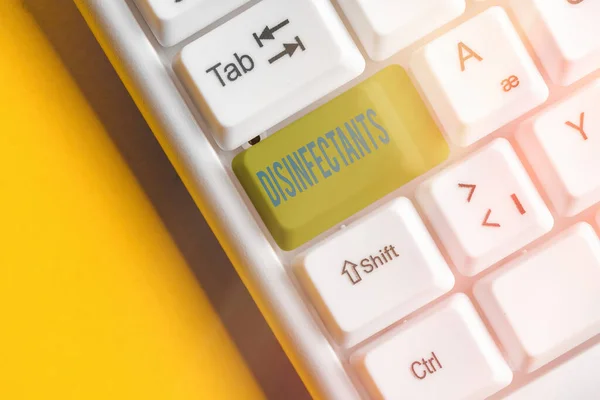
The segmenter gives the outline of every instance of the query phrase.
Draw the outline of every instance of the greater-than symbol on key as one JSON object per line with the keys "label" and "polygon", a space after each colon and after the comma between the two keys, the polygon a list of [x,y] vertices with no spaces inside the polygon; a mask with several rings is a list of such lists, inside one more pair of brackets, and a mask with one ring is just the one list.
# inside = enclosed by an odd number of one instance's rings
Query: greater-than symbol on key
{"label": "greater-than symbol on key", "polygon": [[498,228],[502,226],[498,223],[490,222],[489,219],[491,215],[492,211],[490,208],[487,212],[482,224],[482,226],[489,227],[496,227]]}
{"label": "greater-than symbol on key", "polygon": [[466,188],[471,189],[467,198],[467,202],[470,203],[473,197],[476,187],[476,185],[474,184],[464,184],[460,183],[457,185],[461,188]]}
{"label": "greater-than symbol on key", "polygon": [[362,278],[357,270],[358,265],[347,260],[344,263],[342,270],[342,275],[347,275],[352,285],[355,285],[361,281],[362,281]]}
{"label": "greater-than symbol on key", "polygon": [[272,28],[270,28],[267,25],[263,30],[260,35],[253,33],[253,37],[261,49],[264,45],[262,41],[267,40],[275,40],[274,33],[289,24],[289,19],[286,19]]}
{"label": "greater-than symbol on key", "polygon": [[292,57],[299,47],[303,51],[307,50],[304,45],[298,36],[295,36],[296,43],[283,43],[284,50],[273,57],[269,60],[269,64],[272,64],[287,55],[290,57]]}

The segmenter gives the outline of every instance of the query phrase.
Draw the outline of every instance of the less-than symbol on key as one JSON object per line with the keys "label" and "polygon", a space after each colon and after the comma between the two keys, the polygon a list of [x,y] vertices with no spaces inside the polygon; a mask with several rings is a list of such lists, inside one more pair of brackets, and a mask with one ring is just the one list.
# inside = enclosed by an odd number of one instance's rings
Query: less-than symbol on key
{"label": "less-than symbol on key", "polygon": [[286,19],[272,28],[270,28],[267,25],[263,30],[260,35],[253,33],[253,37],[261,49],[264,45],[262,41],[265,40],[275,40],[274,33],[289,24],[289,19]]}
{"label": "less-than symbol on key", "polygon": [[489,227],[493,227],[498,228],[502,226],[498,223],[490,222],[489,219],[493,210],[489,209],[488,210],[483,221],[482,226]]}
{"label": "less-than symbol on key", "polygon": [[295,36],[296,43],[283,43],[284,50],[268,60],[269,64],[273,64],[282,58],[287,55],[291,57],[294,55],[298,48],[299,48],[303,51],[307,50],[304,45],[298,36]]}

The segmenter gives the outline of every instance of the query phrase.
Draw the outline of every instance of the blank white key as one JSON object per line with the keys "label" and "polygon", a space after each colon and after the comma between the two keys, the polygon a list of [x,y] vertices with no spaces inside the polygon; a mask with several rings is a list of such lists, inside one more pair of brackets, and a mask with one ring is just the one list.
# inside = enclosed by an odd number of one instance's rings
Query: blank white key
{"label": "blank white key", "polygon": [[507,400],[597,400],[600,393],[600,381],[598,378],[598,367],[600,364],[600,344],[598,344],[571,359],[512,394],[504,399]]}
{"label": "blank white key", "polygon": [[472,276],[487,268],[551,230],[553,223],[553,218],[534,187],[524,168],[507,140],[497,139],[467,159],[454,165],[422,184],[417,193],[417,199],[443,243],[458,270],[465,275]]}
{"label": "blank white key", "polygon": [[224,150],[232,150],[268,129],[359,75],[364,70],[365,62],[329,1],[317,0],[265,0],[184,48],[176,64],[176,69],[211,128],[216,141]]}
{"label": "blank white key", "polygon": [[564,216],[573,216],[600,201],[600,129],[600,116],[597,111],[600,100],[600,80],[596,80],[561,102],[546,109],[539,115],[523,124],[517,136],[520,145],[538,177],[542,183],[558,213]]}
{"label": "blank white key", "polygon": [[475,296],[514,364],[525,371],[533,371],[590,338],[600,333],[600,242],[592,227],[584,222],[565,231],[539,249],[524,256],[480,281],[474,287]]}
{"label": "blank white key", "polygon": [[339,0],[340,5],[359,37],[372,60],[380,61],[387,58],[464,13],[466,5],[464,0],[398,0],[394,1],[384,0]]}
{"label": "blank white key", "polygon": [[515,11],[520,24],[523,28],[546,70],[554,82],[566,86],[576,81],[600,67],[600,25],[597,20],[600,15],[600,3],[596,0],[512,0],[511,6]]}
{"label": "blank white key", "polygon": [[410,201],[404,197],[391,202],[364,219],[346,228],[329,240],[312,249],[298,261],[296,273],[331,333],[339,341],[351,345],[384,328],[447,292],[454,286],[454,278]]}
{"label": "blank white key", "polygon": [[480,400],[492,395],[509,384],[513,374],[505,362],[470,301],[464,294],[458,294],[410,322],[397,331],[391,332],[363,352],[352,357],[353,364],[357,367],[365,385],[373,397],[386,399],[453,400]]}
{"label": "blank white key", "polygon": [[164,46],[171,46],[178,43],[204,28],[235,9],[249,1],[250,0],[135,0],[140,10],[159,42]]}
{"label": "blank white key", "polygon": [[492,7],[428,44],[414,54],[411,63],[411,69],[439,118],[447,134],[453,142],[461,146],[468,146],[544,102],[548,96],[548,89],[521,41],[504,10],[499,7]]}

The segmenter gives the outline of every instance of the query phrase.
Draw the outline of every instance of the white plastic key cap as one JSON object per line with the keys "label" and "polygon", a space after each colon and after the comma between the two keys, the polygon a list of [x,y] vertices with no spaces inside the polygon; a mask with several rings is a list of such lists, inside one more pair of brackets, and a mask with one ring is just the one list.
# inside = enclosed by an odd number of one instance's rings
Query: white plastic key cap
{"label": "white plastic key cap", "polygon": [[526,371],[533,371],[600,332],[600,241],[591,226],[585,223],[580,223],[565,231],[542,247],[526,255],[486,277],[475,285],[474,292],[476,298],[498,336],[515,365]]}
{"label": "white plastic key cap", "polygon": [[363,353],[356,354],[352,360],[368,390],[374,398],[380,399],[459,400],[477,400],[486,398],[508,385],[512,379],[512,373],[505,362],[470,301],[464,294],[458,294],[413,320],[398,330],[387,334]]}
{"label": "white plastic key cap", "polygon": [[548,89],[521,41],[504,10],[498,7],[492,7],[425,46],[414,54],[411,63],[411,69],[439,118],[447,134],[453,142],[461,146],[468,146],[544,102],[548,96]]}
{"label": "white plastic key cap", "polygon": [[417,193],[417,199],[444,245],[457,269],[464,275],[472,276],[487,268],[551,230],[554,220],[540,197],[510,144],[504,139],[497,139],[467,159],[452,166],[422,184]]}
{"label": "white plastic key cap", "polygon": [[159,42],[164,46],[171,46],[180,42],[209,25],[230,12],[249,1],[250,0],[135,0],[145,19]]}
{"label": "white plastic key cap", "polygon": [[384,60],[462,14],[466,8],[465,0],[398,0],[394,1],[384,0],[339,0],[340,5],[358,35],[370,58],[376,61]]}
{"label": "white plastic key cap", "polygon": [[507,400],[597,400],[600,392],[600,382],[598,378],[598,367],[600,364],[600,343],[596,345],[562,364],[551,371],[535,380],[504,399]]}
{"label": "white plastic key cap", "polygon": [[226,150],[232,150],[251,139],[359,75],[364,70],[365,62],[329,1],[319,0],[265,0],[183,48],[176,64],[176,70],[208,123],[219,146]]}
{"label": "white plastic key cap", "polygon": [[410,201],[404,197],[391,202],[364,219],[346,228],[329,240],[310,250],[297,264],[297,274],[331,333],[338,341],[352,345],[402,318],[450,290],[454,284],[454,278],[440,253]]}
{"label": "white plastic key cap", "polygon": [[549,196],[557,212],[563,216],[573,216],[600,201],[600,139],[600,116],[597,111],[600,100],[600,80],[596,80],[561,102],[546,109],[539,115],[523,124],[517,135],[519,144]]}
{"label": "white plastic key cap", "polygon": [[519,21],[534,49],[552,80],[556,83],[567,86],[592,72],[600,67],[600,25],[597,20],[600,15],[600,3],[596,0],[512,0],[511,5]]}

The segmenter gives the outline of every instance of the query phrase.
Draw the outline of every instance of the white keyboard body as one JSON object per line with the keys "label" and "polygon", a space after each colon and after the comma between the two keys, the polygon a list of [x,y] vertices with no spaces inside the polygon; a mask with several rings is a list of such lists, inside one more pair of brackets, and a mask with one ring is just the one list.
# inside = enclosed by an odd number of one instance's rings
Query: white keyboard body
{"label": "white keyboard body", "polygon": [[[600,135],[600,7],[597,0],[396,0],[228,0],[75,0],[87,21],[313,396],[325,399],[524,399],[543,400],[600,399]],[[274,240],[232,169],[232,159],[250,147],[248,141],[259,135],[266,145],[274,134],[394,63],[405,68],[449,146],[448,159],[299,246],[285,252]],[[324,270],[331,255],[349,248],[357,260],[387,236],[397,238],[404,247],[389,244],[362,260],[365,265],[349,261],[334,274]],[[207,67],[202,57],[206,52],[219,59]],[[285,1],[293,1],[293,16],[286,15]],[[372,237],[364,230],[381,227]],[[396,21],[390,13],[405,10]],[[458,53],[460,64],[447,60]],[[494,34],[479,36],[488,27]],[[389,282],[402,280],[397,289]]]}

